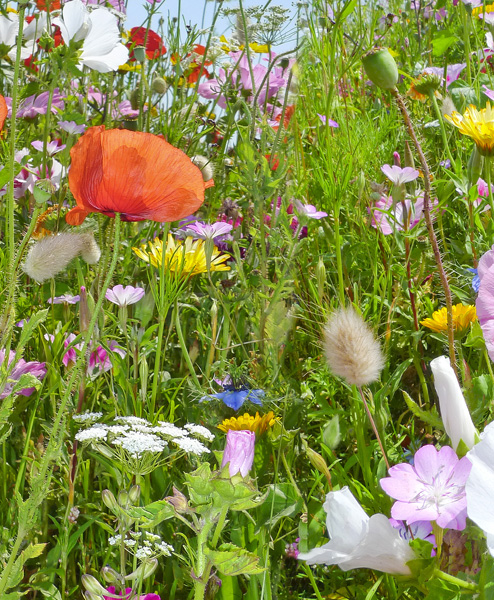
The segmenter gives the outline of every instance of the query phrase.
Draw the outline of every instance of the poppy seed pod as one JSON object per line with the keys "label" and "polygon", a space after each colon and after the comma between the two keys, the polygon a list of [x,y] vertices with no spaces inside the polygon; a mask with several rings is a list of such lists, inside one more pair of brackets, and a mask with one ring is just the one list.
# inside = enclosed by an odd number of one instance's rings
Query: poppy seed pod
{"label": "poppy seed pod", "polygon": [[162,95],[166,93],[168,89],[168,85],[166,81],[161,77],[155,77],[152,82],[151,87],[153,91],[154,92]]}
{"label": "poppy seed pod", "polygon": [[397,65],[387,48],[375,48],[367,53],[362,59],[365,72],[369,79],[377,86],[385,90],[390,90],[395,88],[399,77]]}

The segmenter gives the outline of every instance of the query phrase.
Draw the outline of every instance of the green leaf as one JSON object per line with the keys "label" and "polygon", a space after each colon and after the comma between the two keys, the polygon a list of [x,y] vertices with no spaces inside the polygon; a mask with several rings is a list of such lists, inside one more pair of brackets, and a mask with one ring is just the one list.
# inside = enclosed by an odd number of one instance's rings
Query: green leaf
{"label": "green leaf", "polygon": [[341,436],[339,420],[339,415],[337,414],[323,427],[322,438],[323,442],[326,446],[334,451],[339,444],[341,440]]}
{"label": "green leaf", "polygon": [[458,39],[457,35],[453,35],[449,30],[443,30],[445,31],[436,32],[432,41],[433,51],[433,56],[438,57],[442,56],[446,53],[448,49],[456,43]]}
{"label": "green leaf", "polygon": [[11,180],[13,176],[13,172],[7,167],[4,167],[0,172],[0,188],[2,188]]}
{"label": "green leaf", "polygon": [[133,519],[140,520],[140,526],[144,528],[150,528],[155,527],[165,520],[172,518],[175,514],[173,507],[166,500],[162,500],[150,504],[144,507],[132,507],[124,511]]}
{"label": "green leaf", "polygon": [[407,405],[412,414],[428,424],[443,431],[444,431],[444,426],[441,419],[438,414],[436,407],[432,407],[431,411],[426,411],[420,408],[415,402],[407,393],[408,392],[403,391],[404,398]]}
{"label": "green leaf", "polygon": [[221,574],[228,576],[235,576],[243,574],[249,574],[249,575],[261,573],[265,570],[258,565],[260,557],[244,549],[231,544],[222,544],[217,551],[205,548],[204,553]]}
{"label": "green leaf", "polygon": [[24,574],[24,564],[29,560],[37,557],[41,555],[46,545],[47,544],[30,544],[26,549],[22,551],[15,561],[7,581],[7,589],[17,587],[22,581]]}
{"label": "green leaf", "polygon": [[479,583],[480,593],[479,600],[494,600],[494,559],[490,556],[487,555],[484,560],[481,571],[480,576]]}
{"label": "green leaf", "polygon": [[268,486],[269,492],[266,499],[260,509],[258,518],[256,531],[259,532],[264,526],[269,524],[270,528],[274,527],[278,520],[284,517],[292,517],[301,511],[303,503],[302,499],[298,495],[291,484],[287,483]]}
{"label": "green leaf", "polygon": [[357,0],[349,0],[345,5],[342,10],[340,14],[338,16],[338,23],[340,23],[344,22],[353,11],[355,8],[357,4]]}

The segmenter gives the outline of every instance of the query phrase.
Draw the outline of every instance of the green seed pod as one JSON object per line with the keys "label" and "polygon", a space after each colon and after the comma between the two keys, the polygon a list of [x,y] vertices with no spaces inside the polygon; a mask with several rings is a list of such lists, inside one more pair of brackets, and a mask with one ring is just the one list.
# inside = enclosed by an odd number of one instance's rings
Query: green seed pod
{"label": "green seed pod", "polygon": [[388,50],[384,48],[375,48],[367,53],[362,59],[363,65],[367,76],[374,84],[382,89],[389,90],[394,89],[398,81],[398,69],[395,61]]}
{"label": "green seed pod", "polygon": [[104,504],[113,512],[117,511],[118,509],[118,505],[114,495],[113,494],[110,490],[106,489],[102,491],[102,499]]}
{"label": "green seed pod", "polygon": [[107,593],[107,590],[100,584],[96,578],[87,574],[81,576],[81,581],[85,589],[91,593],[98,596],[102,596]]}
{"label": "green seed pod", "polygon": [[139,485],[134,485],[130,488],[129,493],[129,498],[132,504],[135,505],[138,503],[140,497],[141,489]]}
{"label": "green seed pod", "polygon": [[145,61],[146,57],[146,48],[143,46],[136,46],[133,51],[134,53],[134,57],[135,57],[137,61],[141,62],[141,63]]}
{"label": "green seed pod", "polygon": [[154,92],[162,95],[165,94],[168,89],[168,85],[166,81],[161,77],[155,77],[152,82],[151,87],[153,91]]}

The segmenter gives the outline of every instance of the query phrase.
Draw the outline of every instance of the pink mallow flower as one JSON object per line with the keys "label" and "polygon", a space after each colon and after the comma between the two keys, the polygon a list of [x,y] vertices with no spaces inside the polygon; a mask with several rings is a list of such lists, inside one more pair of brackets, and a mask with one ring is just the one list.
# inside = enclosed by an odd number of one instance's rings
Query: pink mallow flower
{"label": "pink mallow flower", "polygon": [[73,296],[69,294],[63,294],[63,295],[56,297],[50,298],[46,301],[50,304],[75,304],[80,301],[80,295],[77,295]]}
{"label": "pink mallow flower", "polygon": [[253,431],[241,430],[228,430],[226,445],[223,455],[222,464],[222,468],[228,464],[230,477],[232,477],[238,473],[243,477],[247,476],[253,464],[255,448],[255,434]]}
{"label": "pink mallow flower", "polygon": [[[326,217],[329,215],[327,213],[322,211],[318,211],[314,205],[306,204],[308,205],[303,204],[300,200],[296,199],[293,202],[295,210],[299,216],[304,216],[311,219],[316,219],[318,220]],[[286,212],[290,213],[290,209]]]}
{"label": "pink mallow flower", "polygon": [[[446,75],[446,87],[449,87],[450,84],[458,79],[461,73],[466,67],[466,63],[460,63],[458,64],[451,64],[447,66]],[[444,67],[428,67],[424,69],[424,73],[434,74],[438,76],[443,80],[444,71]]]}
{"label": "pink mallow flower", "polygon": [[385,175],[393,184],[397,186],[413,181],[419,177],[419,171],[410,167],[402,168],[396,165],[385,164],[380,168]]}
{"label": "pink mallow flower", "polygon": [[[34,361],[27,362],[21,358],[18,361],[8,375],[8,380],[4,388],[0,393],[0,399],[6,398],[12,391],[17,381],[25,374],[30,374],[40,380],[42,380],[46,374],[46,368],[45,363]],[[28,396],[32,394],[35,390],[34,386],[17,391],[17,394]],[[15,357],[15,351],[11,350],[9,353],[8,366],[10,366]],[[5,351],[3,348],[0,352],[0,364],[3,365],[5,358]]]}
{"label": "pink mallow flower", "polygon": [[440,527],[458,530],[463,530],[466,526],[467,507],[465,491],[465,485],[472,466],[467,457],[459,458],[451,447],[445,446],[438,451],[433,445],[425,445],[416,452],[413,466],[408,463],[402,463],[390,468],[389,476],[380,480],[381,487],[389,496],[397,500],[390,511],[393,519],[404,520],[410,524],[420,521],[436,521]]}
{"label": "pink mallow flower", "polygon": [[[389,235],[395,232],[404,230],[405,218],[408,219],[408,230],[419,224],[423,218],[423,195],[419,195],[417,199],[413,202],[408,196],[403,203],[399,202],[394,203],[392,197],[388,196],[382,196],[369,211],[372,215],[371,226],[380,230],[385,235]],[[433,203],[436,205],[437,201]]]}
{"label": "pink mallow flower", "polygon": [[[66,148],[66,145],[60,144],[58,140],[54,140],[47,143],[46,151],[50,157]],[[30,143],[35,149],[39,151],[43,151],[43,141],[39,140],[34,141]]]}
{"label": "pink mallow flower", "polygon": [[494,362],[494,246],[480,258],[477,269],[480,282],[478,294],[476,301],[476,309],[477,315],[483,334],[486,346],[490,359]]}
{"label": "pink mallow flower", "polygon": [[136,303],[142,299],[145,294],[145,290],[143,288],[130,286],[123,286],[119,284],[110,289],[108,289],[105,295],[106,299],[115,304],[121,307],[124,307]]}

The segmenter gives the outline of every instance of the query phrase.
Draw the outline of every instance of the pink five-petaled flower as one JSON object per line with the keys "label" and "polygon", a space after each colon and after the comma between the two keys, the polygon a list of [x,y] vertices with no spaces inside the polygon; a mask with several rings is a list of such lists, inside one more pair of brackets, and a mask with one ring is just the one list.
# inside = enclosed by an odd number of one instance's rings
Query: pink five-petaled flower
{"label": "pink five-petaled flower", "polygon": [[[158,594],[151,593],[141,595],[137,598],[134,594],[133,598],[137,600],[162,600]],[[102,596],[106,600],[114,600],[113,595],[114,596],[118,594],[115,586],[109,586],[106,591],[109,592],[112,596],[106,596]],[[120,595],[121,598],[125,598],[127,599],[131,597],[132,593],[132,588],[126,588],[124,594],[123,591]]]}
{"label": "pink five-petaled flower", "polygon": [[394,185],[398,186],[405,183],[413,181],[419,176],[419,171],[410,167],[403,168],[393,165],[386,164],[381,167],[382,171],[385,175]]}
{"label": "pink five-petaled flower", "polygon": [[476,301],[476,307],[477,315],[483,334],[486,346],[490,359],[494,361],[494,246],[480,258],[478,266],[478,274],[480,282],[478,295]]}
{"label": "pink five-petaled flower", "polygon": [[299,199],[294,199],[294,205],[295,209],[299,216],[304,216],[313,219],[320,219],[328,216],[327,212],[318,211],[316,207],[312,205],[308,204],[307,205],[303,204]]}
{"label": "pink five-petaled flower", "polygon": [[69,294],[63,294],[63,295],[56,297],[50,298],[46,301],[51,304],[75,304],[80,301],[80,295],[77,295],[73,296]]}
{"label": "pink five-petaled flower", "polygon": [[130,286],[123,286],[119,284],[110,289],[108,289],[105,295],[106,299],[119,306],[122,307],[136,303],[144,297],[145,291],[143,288]]}
{"label": "pink five-petaled flower", "polygon": [[[21,358],[18,361],[8,375],[8,379],[3,390],[0,393],[0,399],[4,399],[10,394],[16,383],[24,374],[30,374],[40,380],[42,380],[46,374],[46,368],[45,363],[34,361],[27,362]],[[35,390],[34,386],[17,391],[17,394],[28,396],[32,394]],[[9,354],[8,363],[9,368],[15,357],[15,353],[12,349]],[[5,351],[3,348],[0,352],[0,365],[3,365],[5,358]]]}
{"label": "pink five-petaled flower", "polygon": [[228,430],[226,445],[223,455],[222,464],[222,468],[228,464],[230,477],[240,473],[242,477],[246,477],[252,467],[254,458],[255,444],[255,432],[246,430]]}
{"label": "pink five-petaled flower", "polygon": [[438,452],[433,445],[426,445],[419,449],[414,456],[414,465],[402,463],[392,467],[389,471],[389,477],[380,480],[381,487],[391,497],[397,500],[390,511],[393,519],[404,520],[409,524],[424,520],[435,521],[440,527],[461,530],[466,527],[466,505],[465,484],[471,469],[471,464],[466,456],[459,460],[452,447],[444,446]]}

